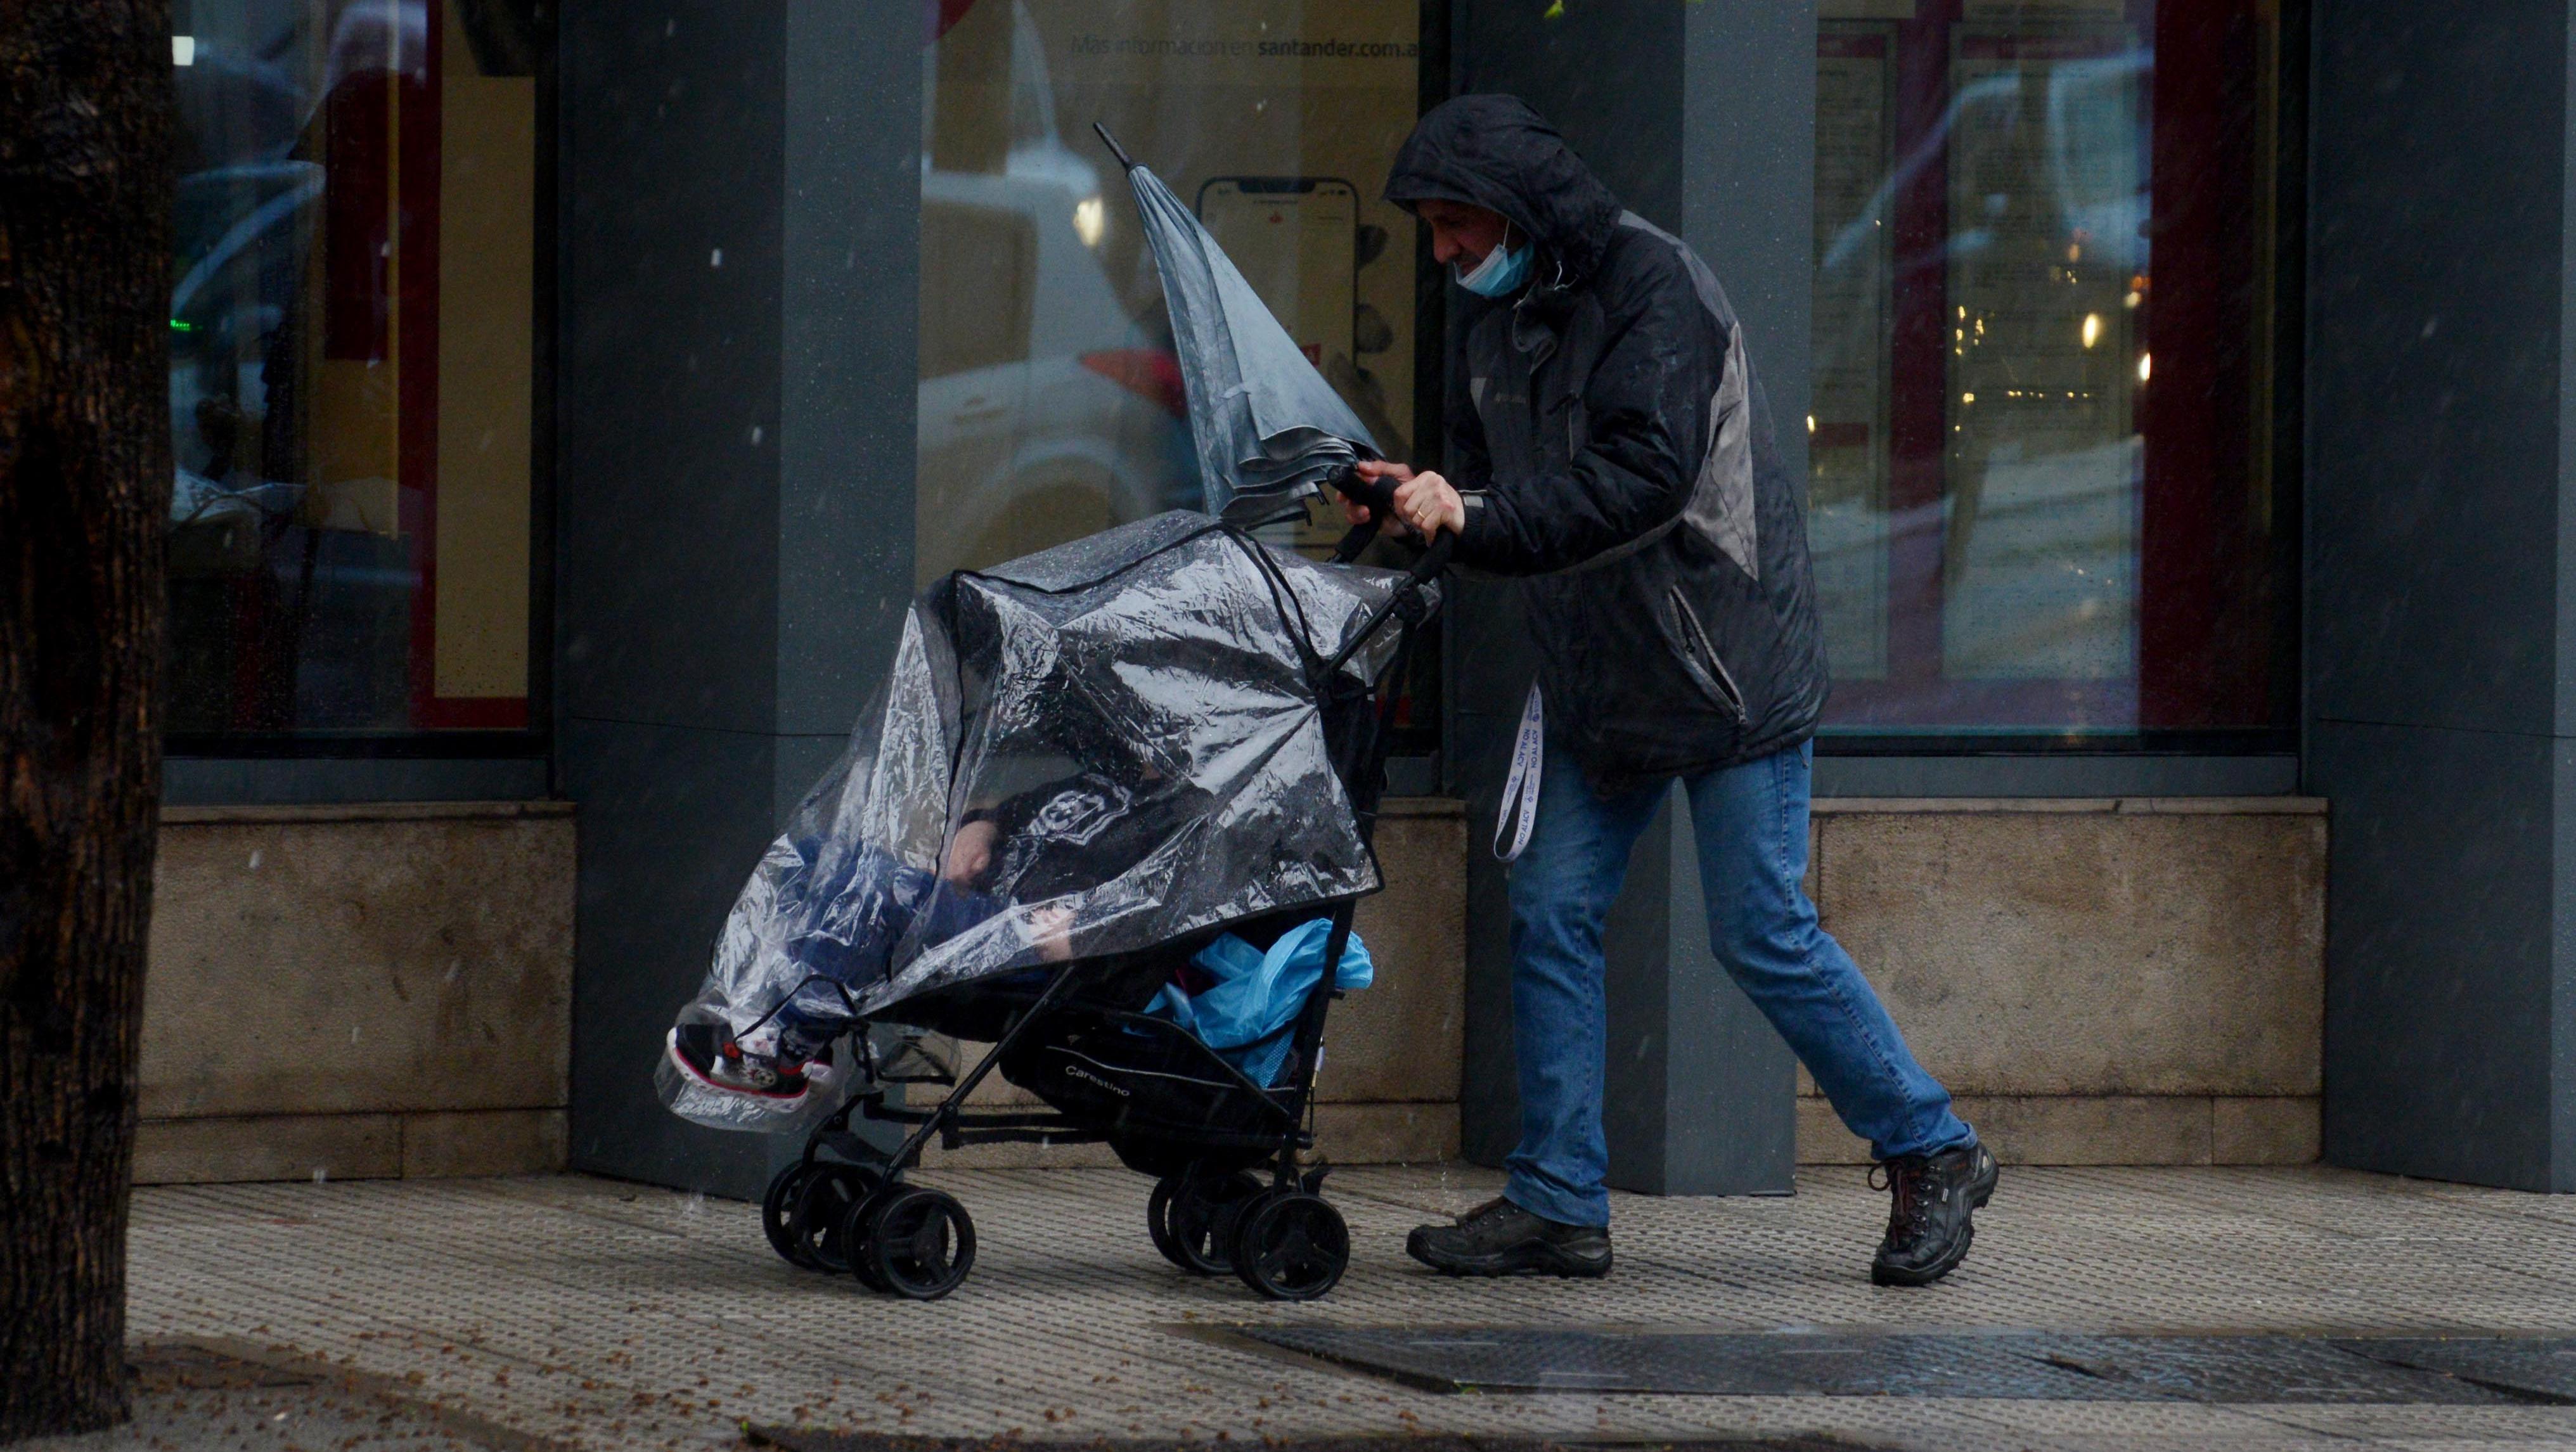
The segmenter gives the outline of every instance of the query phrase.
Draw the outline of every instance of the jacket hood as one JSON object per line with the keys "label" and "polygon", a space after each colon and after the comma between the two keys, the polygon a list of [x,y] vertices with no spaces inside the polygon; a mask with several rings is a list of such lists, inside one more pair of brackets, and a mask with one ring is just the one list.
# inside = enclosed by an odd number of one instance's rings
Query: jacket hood
{"label": "jacket hood", "polygon": [[1619,201],[1553,128],[1524,102],[1507,94],[1457,96],[1424,115],[1395,157],[1383,195],[1386,200],[1413,212],[1422,200],[1445,199],[1485,208],[1506,217],[1563,268],[1566,282],[1580,281],[1595,269],[1622,216]]}

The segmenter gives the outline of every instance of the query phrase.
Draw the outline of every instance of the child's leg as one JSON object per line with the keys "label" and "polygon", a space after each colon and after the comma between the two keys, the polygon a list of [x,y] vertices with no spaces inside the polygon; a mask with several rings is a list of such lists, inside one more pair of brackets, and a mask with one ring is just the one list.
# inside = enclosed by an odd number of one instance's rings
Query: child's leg
{"label": "child's leg", "polygon": [[792,1062],[817,1056],[854,1023],[851,998],[885,978],[892,952],[929,889],[930,875],[907,867],[875,848],[860,848],[808,896],[809,928],[793,940],[783,980],[775,988],[787,996],[771,1020],[779,1029],[779,1056]]}

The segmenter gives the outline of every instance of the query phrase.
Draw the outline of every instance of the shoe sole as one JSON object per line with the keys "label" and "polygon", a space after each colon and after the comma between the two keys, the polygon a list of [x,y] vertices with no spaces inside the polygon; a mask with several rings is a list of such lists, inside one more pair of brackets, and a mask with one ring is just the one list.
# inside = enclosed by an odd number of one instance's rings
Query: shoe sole
{"label": "shoe sole", "polygon": [[[1874,1285],[1909,1288],[1926,1287],[1945,1277],[1963,1263],[1973,1243],[1975,1231],[1971,1220],[1954,1252],[1931,1266],[1920,1270],[1900,1270],[1888,1267],[1874,1260],[1871,1279]],[[1999,1181],[1999,1164],[1995,1164],[1972,1188],[1970,1200],[1972,1210],[1986,1208]]]}
{"label": "shoe sole", "polygon": [[1407,1243],[1408,1255],[1439,1273],[1454,1277],[1498,1278],[1519,1275],[1548,1274],[1563,1278],[1604,1278],[1612,1272],[1613,1259],[1606,1251],[1597,1262],[1544,1244],[1518,1246],[1484,1256],[1444,1257],[1428,1253],[1416,1244]]}
{"label": "shoe sole", "polygon": [[800,1087],[792,1093],[780,1093],[721,1083],[711,1078],[688,1061],[677,1047],[677,1032],[675,1028],[666,1032],[666,1056],[673,1065],[694,1082],[711,1090],[784,1108],[793,1107],[804,1099],[811,1085]]}

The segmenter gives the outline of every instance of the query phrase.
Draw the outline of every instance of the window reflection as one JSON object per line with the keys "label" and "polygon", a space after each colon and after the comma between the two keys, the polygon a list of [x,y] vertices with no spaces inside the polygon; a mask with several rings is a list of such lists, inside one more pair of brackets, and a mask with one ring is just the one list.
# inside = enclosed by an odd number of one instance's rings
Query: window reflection
{"label": "window reflection", "polygon": [[541,35],[533,0],[184,0],[174,7],[173,66],[181,120],[171,323],[171,403],[177,472],[170,523],[169,728],[178,735],[525,726],[527,718],[529,442],[534,271],[535,71]]}
{"label": "window reflection", "polygon": [[[1375,199],[1376,182],[1418,112],[1419,9],[1414,0],[1081,3],[1071,0],[947,0],[925,53],[917,572],[924,583],[954,568],[993,563],[1128,520],[1203,503],[1159,286],[1123,177],[1091,141],[1091,123],[1104,122],[1194,208],[1332,384],[1399,453],[1412,434],[1414,277],[1410,217]],[[1323,521],[1276,530],[1278,541],[1320,549],[1335,533]]]}
{"label": "window reflection", "polygon": [[1836,688],[1828,725],[1851,732],[2265,727],[2288,719],[2285,571],[2270,504],[2268,347],[2273,44],[2278,16],[2253,0],[2208,5],[2099,0],[2030,8],[1987,0],[1823,0],[1819,32],[1810,522]]}

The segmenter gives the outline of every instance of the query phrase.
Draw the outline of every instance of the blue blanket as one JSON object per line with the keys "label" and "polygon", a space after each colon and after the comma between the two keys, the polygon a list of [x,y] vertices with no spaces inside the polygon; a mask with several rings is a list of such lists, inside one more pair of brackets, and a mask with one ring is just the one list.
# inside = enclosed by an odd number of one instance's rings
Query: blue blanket
{"label": "blue blanket", "polygon": [[[1180,1023],[1257,1083],[1271,1086],[1281,1071],[1294,1035],[1286,1032],[1320,979],[1331,921],[1319,917],[1288,931],[1265,953],[1237,935],[1224,934],[1195,956],[1193,962],[1215,981],[1199,995],[1185,994],[1178,985],[1166,985],[1145,1011]],[[1345,990],[1365,989],[1373,982],[1373,963],[1356,931],[1348,939],[1338,970],[1337,986]]]}

